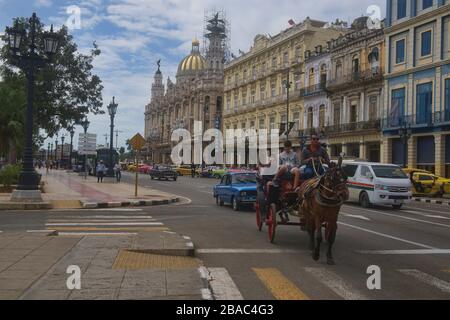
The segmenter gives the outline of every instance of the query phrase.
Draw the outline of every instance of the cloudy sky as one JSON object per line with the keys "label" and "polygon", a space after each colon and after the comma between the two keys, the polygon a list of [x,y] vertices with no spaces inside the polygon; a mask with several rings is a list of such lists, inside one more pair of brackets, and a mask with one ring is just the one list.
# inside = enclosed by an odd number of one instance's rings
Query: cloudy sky
{"label": "cloudy sky", "polygon": [[[106,107],[114,94],[119,105],[116,125],[118,130],[123,131],[119,136],[119,146],[124,145],[126,139],[138,132],[143,133],[144,127],[144,107],[149,102],[151,83],[156,67],[156,61],[162,58],[162,69],[164,76],[174,78],[179,61],[190,52],[191,42],[194,37],[202,38],[205,10],[224,9],[231,24],[231,49],[236,55],[239,50],[248,51],[256,34],[268,34],[274,35],[287,28],[289,19],[300,22],[308,16],[314,19],[333,22],[337,18],[350,22],[356,17],[367,15],[369,6],[376,5],[381,9],[381,17],[385,16],[385,0],[196,0],[82,0],[78,1],[60,0],[0,0],[0,28],[1,32],[16,16],[30,16],[34,10],[45,23],[59,25],[64,24],[77,27],[78,20],[72,18],[80,11],[80,28],[71,30],[81,50],[86,51],[95,39],[103,53],[95,62],[95,72],[102,78],[104,86],[103,98]],[[98,143],[104,143],[105,139],[104,135],[109,132],[109,120],[107,115],[90,117],[91,125],[90,132],[98,134]]]}

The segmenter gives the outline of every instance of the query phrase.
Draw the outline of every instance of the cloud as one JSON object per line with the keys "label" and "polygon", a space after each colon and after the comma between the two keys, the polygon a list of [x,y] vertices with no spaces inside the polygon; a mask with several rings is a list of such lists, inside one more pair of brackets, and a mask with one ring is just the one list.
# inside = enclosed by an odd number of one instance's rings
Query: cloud
{"label": "cloud", "polygon": [[51,0],[35,0],[34,3],[35,6],[38,7],[49,7],[53,5],[53,1]]}

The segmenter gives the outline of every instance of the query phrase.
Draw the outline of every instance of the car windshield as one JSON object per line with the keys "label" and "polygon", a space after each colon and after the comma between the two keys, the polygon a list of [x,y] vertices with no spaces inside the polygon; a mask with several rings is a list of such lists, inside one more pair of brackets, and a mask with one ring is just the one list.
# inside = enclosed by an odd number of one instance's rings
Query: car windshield
{"label": "car windshield", "polygon": [[406,179],[407,175],[403,172],[401,168],[397,166],[372,166],[372,168],[376,176],[377,177],[381,178],[400,179]]}
{"label": "car windshield", "polygon": [[237,174],[232,176],[232,181],[234,184],[247,183],[256,183],[256,175],[254,174]]}
{"label": "car windshield", "polygon": [[166,166],[159,166],[158,169],[161,170],[171,170],[171,168]]}

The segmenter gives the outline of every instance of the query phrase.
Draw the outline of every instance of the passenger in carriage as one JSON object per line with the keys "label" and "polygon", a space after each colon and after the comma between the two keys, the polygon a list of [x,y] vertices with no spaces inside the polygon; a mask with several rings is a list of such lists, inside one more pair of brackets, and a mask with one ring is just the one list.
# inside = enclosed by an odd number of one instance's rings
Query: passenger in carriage
{"label": "passenger in carriage", "polygon": [[[311,135],[311,144],[304,148],[301,157],[301,166],[300,171],[302,180],[307,180],[315,177],[317,175],[315,174],[322,175],[325,173],[325,169],[323,165],[324,164],[330,165],[330,158],[326,149],[321,145],[320,139],[318,135]],[[298,185],[295,186],[298,187]]]}
{"label": "passenger in carriage", "polygon": [[294,186],[298,186],[300,179],[300,174],[299,165],[300,163],[297,154],[292,149],[292,144],[289,140],[284,143],[284,149],[279,158],[280,162],[280,167],[278,171],[273,180],[272,185],[277,188],[280,186],[280,180],[292,180],[292,177],[294,177]]}

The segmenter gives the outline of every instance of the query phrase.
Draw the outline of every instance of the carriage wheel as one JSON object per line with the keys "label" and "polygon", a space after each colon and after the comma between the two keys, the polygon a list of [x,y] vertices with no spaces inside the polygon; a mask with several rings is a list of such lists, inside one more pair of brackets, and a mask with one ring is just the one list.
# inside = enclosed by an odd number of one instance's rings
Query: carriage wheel
{"label": "carriage wheel", "polygon": [[259,202],[257,202],[255,203],[256,219],[257,227],[260,232],[262,231],[263,223],[261,215],[261,211]]}
{"label": "carriage wheel", "polygon": [[269,239],[271,243],[274,243],[276,230],[277,224],[277,218],[276,216],[277,208],[275,204],[271,204],[269,208],[268,213],[267,221],[268,229]]}

